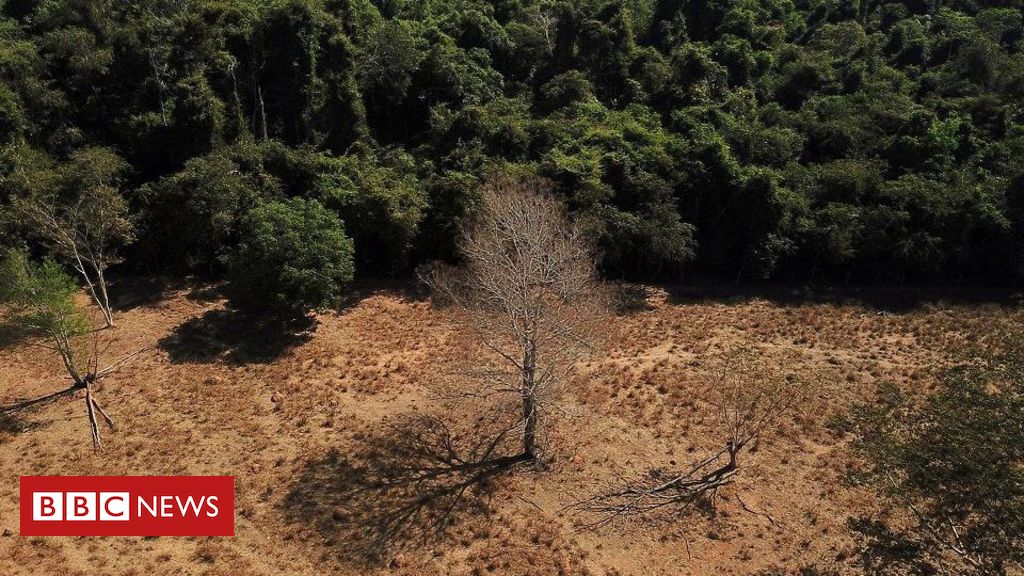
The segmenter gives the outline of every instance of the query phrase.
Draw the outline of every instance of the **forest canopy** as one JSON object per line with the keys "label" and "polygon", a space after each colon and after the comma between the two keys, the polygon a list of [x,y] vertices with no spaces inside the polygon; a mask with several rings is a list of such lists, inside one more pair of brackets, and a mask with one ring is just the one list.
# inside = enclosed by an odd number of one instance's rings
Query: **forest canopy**
{"label": "forest canopy", "polygon": [[[353,243],[356,274],[406,274],[422,261],[453,257],[458,228],[479,204],[481,183],[497,173],[548,177],[570,214],[598,241],[605,275],[674,278],[688,272],[739,280],[898,282],[911,281],[1017,281],[1024,272],[1024,3],[1019,0],[920,2],[785,0],[186,0],[8,0],[0,3],[0,200],[4,215],[34,196],[71,202],[105,169],[104,189],[121,195],[135,229],[123,265],[150,270],[222,273],[241,242],[250,213],[299,197],[336,214]],[[8,217],[0,244],[41,246],[22,218]]]}

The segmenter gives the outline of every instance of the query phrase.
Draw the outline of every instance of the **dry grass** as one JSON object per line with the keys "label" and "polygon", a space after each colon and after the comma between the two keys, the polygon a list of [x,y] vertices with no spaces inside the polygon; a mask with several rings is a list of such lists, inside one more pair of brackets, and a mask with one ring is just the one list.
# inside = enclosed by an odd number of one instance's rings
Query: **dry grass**
{"label": "dry grass", "polygon": [[[447,377],[443,368],[473,352],[441,311],[396,289],[371,291],[341,312],[321,315],[313,331],[294,326],[267,327],[227,311],[207,290],[171,287],[160,300],[145,300],[120,314],[113,349],[153,348],[102,382],[103,399],[122,428],[105,438],[105,452],[93,454],[79,401],[58,402],[0,424],[0,532],[9,528],[15,535],[0,538],[0,574],[594,574],[747,574],[815,565],[843,572],[855,571],[857,545],[847,526],[848,516],[878,511],[869,491],[846,484],[846,440],[825,425],[885,379],[922,392],[933,384],[935,372],[973,341],[1022,318],[1017,309],[992,304],[924,305],[894,314],[855,304],[674,300],[662,290],[651,290],[646,302],[620,314],[609,328],[611,345],[602,355],[576,367],[568,388],[569,414],[544,430],[544,465],[518,469],[470,491],[444,538],[427,537],[397,541],[371,561],[356,552],[352,508],[336,498],[346,470],[365,470],[370,447],[399,415],[436,414],[454,420],[457,413],[442,412],[434,393]],[[755,343],[778,371],[814,380],[817,394],[747,456],[736,483],[723,491],[715,507],[686,515],[617,523],[595,532],[578,530],[588,519],[562,511],[566,506],[619,480],[657,468],[682,468],[722,444],[715,416],[698,393],[732,348]],[[226,474],[238,476],[235,538],[24,538],[17,536],[17,476],[25,474]],[[62,383],[58,363],[26,345],[0,346],[0,401],[47,392]],[[453,427],[472,427],[473,421],[451,421]]]}

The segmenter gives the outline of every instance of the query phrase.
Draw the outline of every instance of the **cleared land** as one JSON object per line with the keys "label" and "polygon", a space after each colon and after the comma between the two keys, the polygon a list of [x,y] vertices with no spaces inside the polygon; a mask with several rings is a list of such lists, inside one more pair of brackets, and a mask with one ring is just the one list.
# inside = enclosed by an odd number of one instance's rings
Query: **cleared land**
{"label": "cleared land", "polygon": [[[455,330],[445,312],[400,286],[365,290],[342,312],[321,314],[313,331],[268,326],[226,309],[214,286],[158,286],[141,281],[118,286],[124,296],[108,357],[146,349],[103,382],[98,391],[120,428],[105,436],[105,451],[96,455],[90,447],[81,400],[63,400],[0,423],[0,532],[0,574],[595,574],[749,574],[767,571],[794,572],[807,565],[844,574],[864,560],[850,517],[885,513],[868,488],[851,481],[848,439],[828,425],[885,380],[921,392],[933,385],[936,372],[978,339],[1023,319],[1015,305],[877,293],[815,299],[791,293],[707,297],[707,290],[669,291],[631,287],[635,306],[615,316],[605,350],[572,373],[563,404],[565,414],[547,420],[543,466],[521,469],[468,490],[445,537],[438,540],[426,521],[391,546],[376,563],[365,561],[366,509],[384,505],[361,500],[353,489],[368,466],[384,465],[403,414],[438,414],[455,428],[473,426],[473,410],[445,411],[435,393],[460,375],[444,369],[475,353]],[[701,390],[719,374],[728,351],[744,344],[760,347],[771,370],[813,384],[815,395],[745,458],[737,483],[721,491],[715,507],[640,521],[617,522],[595,531],[582,528],[595,518],[565,510],[573,502],[654,468],[682,468],[722,445],[714,409],[701,400]],[[236,538],[18,538],[17,476],[28,474],[221,474],[237,476]],[[58,360],[29,345],[0,344],[0,401],[46,393],[64,385]]]}

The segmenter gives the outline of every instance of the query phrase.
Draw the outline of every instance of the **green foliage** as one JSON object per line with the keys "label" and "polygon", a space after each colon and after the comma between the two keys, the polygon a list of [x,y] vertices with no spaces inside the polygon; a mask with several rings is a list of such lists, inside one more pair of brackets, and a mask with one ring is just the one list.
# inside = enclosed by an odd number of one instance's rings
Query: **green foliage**
{"label": "green foliage", "polygon": [[273,178],[260,171],[258,160],[225,151],[218,151],[208,156],[193,158],[186,163],[182,170],[143,187],[140,191],[139,202],[143,207],[146,235],[143,241],[152,258],[164,265],[175,264],[192,270],[209,271],[218,266],[221,259],[238,241],[240,221],[262,198],[273,195],[278,185]]}
{"label": "green foliage", "polygon": [[684,160],[685,149],[682,139],[664,130],[655,114],[642,106],[634,105],[621,112],[609,110],[597,101],[571,107],[557,114],[543,126],[544,138],[550,142],[550,151],[542,159],[542,169],[569,193],[568,203],[593,236],[599,240],[606,255],[606,265],[623,269],[630,260],[644,262],[656,267],[681,264],[692,258],[694,252],[693,227],[682,221],[674,205],[684,177],[679,169]]}
{"label": "green foliage", "polygon": [[4,3],[0,16],[0,203],[28,192],[62,189],[80,172],[111,165],[101,156],[76,163],[83,151],[115,150],[126,163],[117,173],[140,223],[134,257],[139,266],[216,271],[218,259],[238,241],[238,222],[257,202],[282,197],[315,197],[344,218],[355,241],[359,268],[376,273],[404,271],[424,257],[454,257],[454,234],[472,206],[476,186],[494,168],[513,163],[556,180],[567,205],[601,242],[604,270],[617,275],[675,274],[692,270],[733,278],[842,279],[853,281],[1014,281],[1024,270],[1016,187],[1024,145],[1024,3],[954,3],[925,7],[903,3],[675,2],[664,0],[421,1],[321,0],[50,1]]}
{"label": "green foliage", "polygon": [[[915,402],[891,386],[881,388],[876,404],[857,408],[852,422],[859,433],[858,450],[889,497],[915,518],[919,530],[905,536],[920,545],[904,548],[917,551],[904,561],[920,571],[938,571],[956,566],[956,573],[1004,574],[1009,567],[1024,561],[1024,351],[1017,334],[981,358],[947,371],[937,392],[922,402]],[[887,569],[897,574],[901,566],[894,564]]]}
{"label": "green foliage", "polygon": [[13,314],[10,318],[20,330],[50,339],[68,343],[72,338],[90,333],[90,326],[74,302],[78,287],[72,278],[56,263],[51,258],[38,263],[31,260],[25,251],[9,249],[0,262],[0,303],[7,305]]}
{"label": "green foliage", "polygon": [[93,272],[101,277],[108,266],[119,262],[118,250],[135,240],[135,225],[122,192],[123,176],[128,166],[120,156],[108,148],[88,146],[74,151],[65,162],[55,162],[45,154],[31,149],[15,149],[11,157],[12,175],[2,182],[11,204],[9,226],[22,231],[25,237],[37,240],[47,246],[54,255],[63,259],[88,278]]}
{"label": "green foliage", "polygon": [[406,97],[413,84],[413,75],[426,57],[424,43],[417,39],[411,23],[399,20],[388,20],[373,29],[361,54],[360,71],[360,85],[369,98],[387,103],[401,103]]}
{"label": "green foliage", "polygon": [[314,194],[324,205],[340,214],[354,240],[357,259],[363,269],[394,272],[400,270],[406,265],[413,241],[427,206],[425,195],[416,177],[415,158],[399,150],[381,150],[327,159],[314,188]]}
{"label": "green foliage", "polygon": [[346,234],[341,220],[315,200],[294,198],[286,201],[265,203],[252,210],[241,222],[239,243],[228,258],[229,290],[233,300],[242,306],[290,314],[301,314],[311,309],[322,309],[338,303],[353,278],[353,243]]}

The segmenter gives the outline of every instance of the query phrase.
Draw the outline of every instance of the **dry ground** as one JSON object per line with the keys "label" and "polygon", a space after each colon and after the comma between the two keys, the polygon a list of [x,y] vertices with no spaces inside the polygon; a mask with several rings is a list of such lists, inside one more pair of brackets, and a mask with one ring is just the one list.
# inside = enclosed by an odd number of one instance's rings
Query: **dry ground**
{"label": "dry ground", "polygon": [[[565,397],[566,414],[548,420],[544,465],[518,470],[467,492],[467,506],[444,538],[407,539],[370,562],[359,554],[361,525],[345,493],[370,445],[387,451],[389,425],[400,415],[437,412],[440,404],[433,392],[446,367],[473,353],[442,311],[400,289],[369,290],[341,312],[320,315],[311,334],[283,333],[230,312],[209,286],[176,286],[157,293],[152,285],[119,286],[129,297],[122,305],[110,352],[148,349],[103,382],[98,394],[121,428],[106,435],[103,453],[91,451],[81,400],[63,400],[25,414],[0,430],[0,532],[0,574],[594,574],[720,574],[789,573],[813,565],[823,573],[855,573],[861,548],[847,524],[850,516],[886,512],[867,489],[847,482],[848,440],[827,425],[884,380],[921,391],[933,384],[936,372],[969,343],[1021,318],[1016,306],[928,302],[891,310],[884,306],[782,297],[700,298],[651,289],[635,309],[617,315],[609,328],[609,346],[589,363],[576,367]],[[712,411],[699,399],[699,390],[720,367],[723,352],[744,344],[760,346],[773,371],[795,375],[815,388],[811,400],[745,458],[738,482],[722,491],[715,508],[641,521],[621,521],[595,531],[582,527],[594,519],[564,509],[574,501],[653,468],[681,468],[722,444]],[[18,536],[18,476],[39,474],[220,474],[237,476],[235,538],[25,538]],[[0,404],[65,386],[57,360],[29,344],[0,344]],[[471,409],[440,413],[454,425],[470,422]]]}

